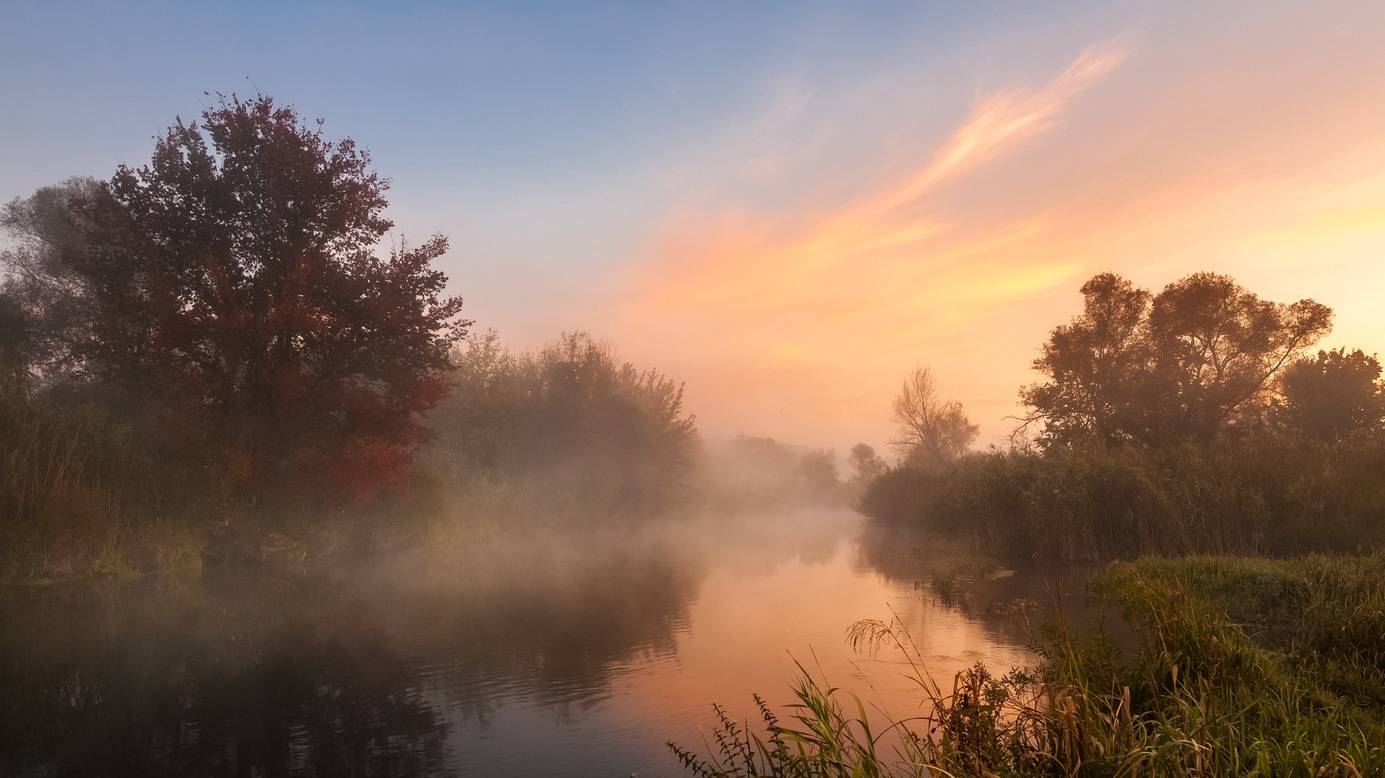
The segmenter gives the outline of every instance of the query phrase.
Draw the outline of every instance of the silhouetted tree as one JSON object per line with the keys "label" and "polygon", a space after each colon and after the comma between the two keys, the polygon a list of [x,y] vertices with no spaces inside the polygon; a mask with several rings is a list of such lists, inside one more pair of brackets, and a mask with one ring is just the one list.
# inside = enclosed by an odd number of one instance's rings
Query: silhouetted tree
{"label": "silhouetted tree", "polygon": [[73,178],[55,185],[40,188],[28,198],[14,198],[0,213],[0,227],[16,241],[0,252],[0,267],[5,271],[4,292],[17,309],[16,316],[24,318],[27,356],[37,373],[52,378],[79,370],[74,352],[78,343],[91,341],[100,334],[93,331],[95,319],[91,300],[95,293],[89,282],[70,261],[81,253],[84,243],[82,225],[73,203],[89,202],[99,194],[105,184],[89,178]]}
{"label": "silhouetted tree", "polygon": [[1335,441],[1361,434],[1379,431],[1385,421],[1385,386],[1380,379],[1382,369],[1378,359],[1359,350],[1349,352],[1343,349],[1319,351],[1315,357],[1299,359],[1284,370],[1280,384],[1282,402],[1279,407],[1279,416],[1287,426],[1309,437],[1327,441]]}
{"label": "silhouetted tree", "polygon": [[1223,274],[1197,273],[1172,283],[1155,297],[1110,273],[1098,275],[1082,287],[1085,311],[1071,322],[1056,328],[1033,366],[1048,376],[1047,381],[1021,389],[1021,398],[1034,409],[1025,423],[1043,422],[1042,440],[1048,444],[1150,442],[1185,436],[1207,439],[1223,431],[1246,410],[1265,407],[1272,380],[1286,364],[1330,330],[1331,309],[1308,299],[1286,305],[1262,300]]}
{"label": "silhouetted tree", "polygon": [[1157,403],[1166,412],[1171,429],[1208,439],[1222,429],[1242,408],[1263,400],[1272,378],[1298,354],[1330,331],[1332,310],[1308,298],[1288,305],[1266,301],[1237,285],[1231,277],[1210,273],[1197,273],[1168,285],[1152,302],[1147,324],[1158,382]]}
{"label": "silhouetted tree", "polygon": [[283,483],[307,474],[326,476],[335,488],[365,497],[402,475],[421,433],[414,417],[442,396],[450,345],[467,324],[456,319],[462,301],[442,296],[446,277],[431,264],[448,249],[443,236],[378,257],[375,248],[392,224],[385,216],[387,182],[370,170],[369,157],[349,139],[334,141],[264,95],[244,101],[232,96],[204,112],[200,124],[179,121],[158,139],[149,165],[119,168],[109,182],[74,182],[10,205],[5,222],[25,239],[4,261],[30,290],[47,359],[74,378],[123,390],[126,400],[158,413],[163,429],[179,430],[183,445],[216,447],[244,483]]}
{"label": "silhouetted tree", "polygon": [[874,480],[888,468],[885,462],[877,455],[873,447],[865,443],[857,443],[851,450],[848,461],[852,469],[853,479],[856,483],[864,484]]}
{"label": "silhouetted tree", "polygon": [[1049,381],[1022,388],[1021,398],[1044,423],[1043,433],[1047,441],[1066,442],[1095,439],[1109,444],[1133,438],[1149,427],[1150,347],[1144,326],[1151,295],[1112,273],[1103,273],[1092,278],[1080,288],[1084,298],[1084,312],[1067,324],[1055,328],[1033,367],[1049,376]]}
{"label": "silhouetted tree", "polygon": [[900,436],[893,444],[900,450],[906,465],[925,468],[941,466],[953,461],[965,454],[978,432],[977,426],[970,423],[959,402],[938,399],[930,370],[925,367],[914,371],[905,382],[894,404],[894,414]]}

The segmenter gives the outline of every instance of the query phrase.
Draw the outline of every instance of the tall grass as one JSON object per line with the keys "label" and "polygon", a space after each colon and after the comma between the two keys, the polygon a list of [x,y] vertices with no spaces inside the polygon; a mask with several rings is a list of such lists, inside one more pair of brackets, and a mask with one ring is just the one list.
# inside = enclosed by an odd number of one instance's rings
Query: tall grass
{"label": "tall grass", "polygon": [[1385,534],[1385,443],[1377,441],[1334,446],[1267,435],[1263,440],[1184,445],[1150,449],[1124,447],[995,452],[971,456],[940,472],[894,469],[872,483],[861,499],[861,510],[879,519],[916,524],[974,539],[979,546],[1015,557],[1085,560],[1196,553],[1241,554],[1295,554],[1313,550],[1364,551],[1379,544]]}
{"label": "tall grass", "polygon": [[95,409],[60,410],[12,385],[0,389],[0,552],[0,582],[91,574],[110,574],[196,563],[199,533],[194,525],[202,518],[189,509],[190,515],[171,516],[161,513],[168,483],[186,482],[161,469],[123,428]]}
{"label": "tall grass", "polygon": [[[1126,661],[1101,639],[1078,639],[1059,625],[1040,642],[1040,664],[998,675],[980,664],[956,675],[946,687],[937,682],[902,622],[863,621],[853,626],[847,637],[860,650],[888,649],[902,654],[926,700],[917,717],[874,722],[856,697],[801,674],[789,724],[782,724],[758,696],[762,735],[717,709],[719,724],[705,758],[670,743],[681,764],[698,777],[1189,775],[1356,776],[1385,774],[1385,698],[1378,697],[1383,556],[1355,559],[1319,557],[1294,562],[1216,558],[1147,561],[1110,568],[1095,578],[1094,589],[1124,605],[1141,639],[1140,648]],[[1236,621],[1220,606],[1267,578],[1282,581],[1302,596],[1259,600],[1254,614],[1265,623],[1300,621],[1313,625],[1295,637],[1275,636]]]}

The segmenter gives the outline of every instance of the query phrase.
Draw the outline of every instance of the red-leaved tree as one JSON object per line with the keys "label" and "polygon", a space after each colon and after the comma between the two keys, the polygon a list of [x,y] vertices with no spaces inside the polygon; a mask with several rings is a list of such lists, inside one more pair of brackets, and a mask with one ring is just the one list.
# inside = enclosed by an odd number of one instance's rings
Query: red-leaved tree
{"label": "red-leaved tree", "polygon": [[444,296],[446,276],[432,264],[448,249],[445,237],[376,253],[392,223],[385,218],[387,182],[371,170],[369,156],[348,139],[335,141],[265,95],[247,101],[231,96],[204,112],[200,123],[177,122],[158,139],[149,165],[119,168],[109,182],[76,182],[9,205],[5,222],[24,244],[7,255],[12,280],[41,333],[50,373],[115,390],[180,445],[212,452],[238,480],[260,494],[288,483],[326,485],[327,491],[366,498],[403,476],[422,433],[416,416],[443,396],[450,347],[469,323],[458,318],[461,300]]}

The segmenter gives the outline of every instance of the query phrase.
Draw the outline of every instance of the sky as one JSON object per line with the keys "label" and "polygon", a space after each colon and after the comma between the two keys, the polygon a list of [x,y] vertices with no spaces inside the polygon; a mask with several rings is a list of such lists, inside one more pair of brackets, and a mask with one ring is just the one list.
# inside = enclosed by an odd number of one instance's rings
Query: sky
{"label": "sky", "polygon": [[963,401],[985,445],[1004,441],[1044,336],[1080,309],[1079,286],[1095,272],[1116,271],[1153,290],[1195,270],[1226,272],[1263,297],[1286,302],[1310,296],[1336,309],[1336,327],[1324,345],[1385,349],[1385,3],[635,3],[75,3],[0,1],[0,201],[74,175],[108,176],[118,164],[148,161],[153,136],[179,116],[193,118],[221,92],[267,93],[365,146],[391,185],[392,242],[448,234],[453,248],[442,262],[470,317],[517,348],[534,348],[565,330],[589,330],[625,357],[686,382],[686,399],[707,436],[756,434],[843,451],[859,440],[883,448],[891,437],[890,400],[913,367],[930,366],[944,395]]}

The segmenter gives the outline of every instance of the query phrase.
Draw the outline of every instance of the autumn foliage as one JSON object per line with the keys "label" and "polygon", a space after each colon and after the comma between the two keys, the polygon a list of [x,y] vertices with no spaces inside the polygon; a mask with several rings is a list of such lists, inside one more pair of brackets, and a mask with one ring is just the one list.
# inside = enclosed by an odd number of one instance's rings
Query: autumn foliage
{"label": "autumn foliage", "polygon": [[282,484],[319,484],[325,493],[368,497],[399,479],[423,433],[416,417],[445,395],[449,349],[468,323],[459,319],[461,299],[444,296],[446,277],[433,263],[447,251],[447,240],[438,234],[414,247],[401,242],[382,256],[377,247],[393,225],[384,215],[388,183],[371,169],[369,156],[350,139],[330,140],[321,128],[263,95],[247,101],[231,96],[204,112],[199,123],[178,121],[157,139],[151,161],[140,167],[121,166],[108,182],[70,182],[9,206],[6,222],[24,241],[10,256],[12,298],[26,301],[29,315],[44,335],[38,360],[49,379],[100,388],[109,400],[154,428],[165,444],[218,461],[254,495],[266,495]]}

